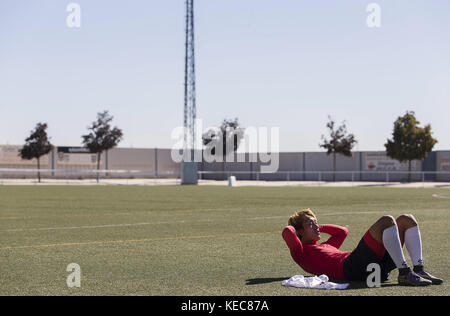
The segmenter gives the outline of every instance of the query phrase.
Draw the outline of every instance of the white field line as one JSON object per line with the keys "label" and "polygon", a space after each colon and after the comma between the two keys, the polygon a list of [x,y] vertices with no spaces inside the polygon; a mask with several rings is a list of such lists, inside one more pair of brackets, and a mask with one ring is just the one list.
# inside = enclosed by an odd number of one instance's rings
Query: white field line
{"label": "white field line", "polygon": [[175,223],[200,222],[212,222],[209,220],[187,221],[177,221],[155,222],[144,222],[140,223],[122,224],[94,225],[96,226],[85,226],[63,227],[57,227],[35,228],[12,229],[4,230],[0,230],[0,232],[14,232],[35,231],[39,231],[62,230],[67,230],[88,229],[111,228],[118,227],[122,227],[145,226],[151,225],[168,224]]}
{"label": "white field line", "polygon": [[[180,221],[168,221],[148,222],[117,224],[95,225],[89,226],[57,227],[31,228],[10,229],[4,230],[0,230],[0,232],[6,232],[4,233],[15,232],[43,231],[62,230],[70,230],[93,229],[109,228],[126,227],[148,226],[151,225],[176,224],[194,223],[209,222],[215,222],[212,220],[184,220]],[[332,213],[320,214],[320,217],[325,216],[339,216],[343,215],[366,214],[383,214],[387,215],[387,211],[369,211],[367,212],[356,212],[336,213]],[[256,220],[279,219],[284,219],[288,220],[289,216],[267,216],[265,217],[259,217],[241,218],[241,220]]]}
{"label": "white field line", "polygon": [[100,241],[78,242],[65,243],[47,244],[32,245],[18,246],[12,246],[0,247],[0,251],[8,250],[23,249],[51,248],[56,247],[78,246],[101,245],[114,244],[133,243],[137,243],[159,241],[181,240],[204,239],[220,238],[241,237],[248,237],[266,235],[271,235],[279,233],[277,232],[262,232],[258,233],[239,233],[216,235],[185,236],[161,237],[143,239],[127,240],[114,240]]}
{"label": "white field line", "polygon": [[446,199],[450,199],[450,197],[440,195],[436,194],[434,194],[431,196],[435,198]]}
{"label": "white field line", "polygon": [[[171,211],[171,214],[182,214],[196,212],[196,213],[200,212],[221,211],[238,211],[242,208],[227,208],[225,209],[202,209],[194,210],[190,209],[182,210]],[[113,217],[120,216],[142,216],[151,214],[155,213],[148,211],[132,213],[131,212],[111,213],[102,213],[96,216],[115,216]],[[43,217],[35,216],[18,217],[14,216],[6,216],[4,217],[0,217],[0,220],[30,220],[39,218]],[[92,217],[92,214],[70,214],[70,218],[81,217]],[[67,217],[67,214],[52,214],[51,216],[52,218],[63,217]]]}
{"label": "white field line", "polygon": [[[325,216],[339,216],[344,215],[363,214],[382,214],[389,215],[387,211],[368,211],[366,212],[352,212],[332,213],[327,213],[323,214],[321,213],[317,215],[319,218]],[[270,217],[259,217],[247,218],[245,219],[252,220],[271,219],[283,219],[281,218],[287,219],[290,217],[288,216],[272,216]]]}

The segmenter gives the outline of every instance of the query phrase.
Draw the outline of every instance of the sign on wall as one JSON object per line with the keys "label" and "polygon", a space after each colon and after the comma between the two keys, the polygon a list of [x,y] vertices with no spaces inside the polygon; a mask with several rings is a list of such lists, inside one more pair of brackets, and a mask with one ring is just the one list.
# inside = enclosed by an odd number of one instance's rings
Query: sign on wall
{"label": "sign on wall", "polygon": [[97,164],[97,154],[90,152],[89,149],[82,147],[57,147],[57,164],[67,164],[88,165]]}
{"label": "sign on wall", "polygon": [[[408,171],[408,162],[404,162],[402,163],[389,157],[383,152],[375,152],[373,153],[365,153],[365,159],[364,170],[369,171]],[[420,161],[412,161],[412,170],[420,170]]]}
{"label": "sign on wall", "polygon": [[440,170],[443,171],[450,171],[450,157],[446,158],[441,158],[440,163]]}

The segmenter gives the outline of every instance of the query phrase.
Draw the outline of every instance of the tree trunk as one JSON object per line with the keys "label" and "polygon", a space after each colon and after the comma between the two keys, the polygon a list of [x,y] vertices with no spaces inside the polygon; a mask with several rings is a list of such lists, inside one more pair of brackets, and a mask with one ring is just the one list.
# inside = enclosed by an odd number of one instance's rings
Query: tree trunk
{"label": "tree trunk", "polygon": [[41,183],[40,168],[40,158],[37,158],[37,163],[38,171],[37,176],[38,174],[38,183]]}
{"label": "tree trunk", "polygon": [[336,180],[336,153],[333,153],[333,172],[334,170],[333,175],[333,182],[337,181]]}
{"label": "tree trunk", "polygon": [[411,182],[411,160],[409,160],[408,163],[408,182]]}
{"label": "tree trunk", "polygon": [[224,159],[222,162],[222,180],[225,180],[225,156]]}
{"label": "tree trunk", "polygon": [[[104,169],[107,170],[108,170],[108,150],[106,150],[105,153],[105,164]],[[105,172],[105,177],[109,177],[109,173],[107,172]]]}
{"label": "tree trunk", "polygon": [[96,174],[97,183],[99,183],[99,175],[100,165],[101,153],[100,151],[97,155],[97,176]]}

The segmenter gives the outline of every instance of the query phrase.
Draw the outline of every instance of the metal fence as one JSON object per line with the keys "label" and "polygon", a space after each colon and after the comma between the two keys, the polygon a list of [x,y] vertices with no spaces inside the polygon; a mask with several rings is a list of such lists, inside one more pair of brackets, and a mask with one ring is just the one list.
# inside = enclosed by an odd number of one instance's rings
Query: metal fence
{"label": "metal fence", "polygon": [[181,172],[146,170],[106,170],[84,169],[39,169],[0,168],[0,184],[10,184],[33,183],[37,183],[38,173],[43,183],[50,184],[88,184],[97,183],[106,184],[142,185],[155,184],[181,184]]}
{"label": "metal fence", "polygon": [[[270,182],[322,182],[379,182],[383,183],[404,182],[450,182],[450,171],[335,171],[280,171],[273,173],[265,173],[253,171],[198,171],[199,180],[208,180],[217,181],[226,180],[233,175],[237,181],[252,181],[256,184],[261,181]],[[97,177],[100,183],[107,184],[180,184],[182,176],[181,170],[173,171],[137,170],[121,170],[61,169],[46,169],[0,168],[0,184],[15,183],[35,181],[39,172],[43,182],[68,184],[77,183],[97,183]]]}
{"label": "metal fence", "polygon": [[397,182],[450,182],[450,172],[446,171],[357,171],[280,171],[273,173],[267,173],[243,171],[227,171],[223,172],[219,171],[199,171],[199,179],[208,180],[225,180],[231,176],[235,176],[236,180],[257,181],[285,181],[289,182],[298,181],[307,181],[330,182],[334,181],[343,182],[382,182],[386,183]]}

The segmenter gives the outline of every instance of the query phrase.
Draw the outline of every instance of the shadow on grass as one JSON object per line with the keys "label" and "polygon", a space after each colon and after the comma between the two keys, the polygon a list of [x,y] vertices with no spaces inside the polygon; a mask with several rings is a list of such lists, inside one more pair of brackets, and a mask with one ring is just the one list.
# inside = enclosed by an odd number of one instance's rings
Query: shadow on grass
{"label": "shadow on grass", "polygon": [[375,184],[363,184],[359,186],[362,187],[388,187],[392,186],[392,187],[396,185],[397,184],[387,183],[379,183]]}
{"label": "shadow on grass", "polygon": [[281,282],[285,280],[287,280],[291,277],[281,277],[277,278],[261,278],[247,279],[246,281],[246,285],[254,285],[270,283],[277,282]]}
{"label": "shadow on grass", "polygon": [[[246,281],[246,285],[255,285],[271,283],[277,282],[281,282],[285,280],[287,280],[291,277],[280,277],[276,278],[261,278],[247,279]],[[349,283],[350,285],[347,290],[369,289],[367,288],[369,288],[366,283],[367,282],[343,282],[339,280],[330,280],[330,282],[332,282],[340,284],[345,283]],[[385,283],[381,283],[381,288],[385,288],[394,287],[400,286],[396,283],[384,282]]]}
{"label": "shadow on grass", "polygon": [[[351,285],[346,289],[349,290],[368,289],[371,288],[364,282],[356,282],[350,281],[352,282],[347,282]],[[395,287],[399,286],[398,284],[394,283],[381,283],[381,287],[379,288],[384,288]],[[341,281],[336,281],[336,283],[339,283]],[[330,281],[333,282],[335,281]]]}

